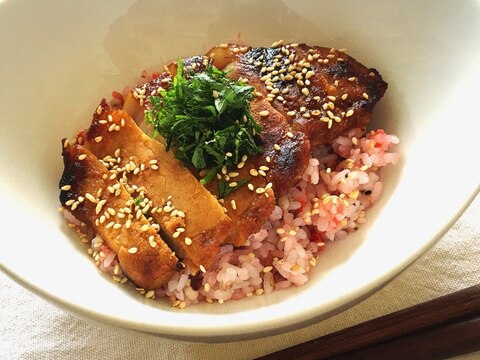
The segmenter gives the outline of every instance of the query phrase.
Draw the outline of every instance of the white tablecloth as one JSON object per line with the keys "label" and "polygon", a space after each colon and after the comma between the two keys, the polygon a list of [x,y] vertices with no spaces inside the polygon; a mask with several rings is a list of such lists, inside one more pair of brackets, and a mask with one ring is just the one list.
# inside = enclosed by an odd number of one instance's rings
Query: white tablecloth
{"label": "white tablecloth", "polygon": [[[295,331],[267,338],[236,343],[216,344],[188,343],[158,338],[153,336],[128,333],[120,330],[101,328],[72,316],[46,302],[21,287],[4,275],[0,273],[0,359],[80,359],[249,359],[315,338],[328,333],[446,294],[480,283],[480,194],[457,222],[433,248],[386,287],[353,308],[320,323]],[[461,357],[471,359],[480,359],[480,352]]]}

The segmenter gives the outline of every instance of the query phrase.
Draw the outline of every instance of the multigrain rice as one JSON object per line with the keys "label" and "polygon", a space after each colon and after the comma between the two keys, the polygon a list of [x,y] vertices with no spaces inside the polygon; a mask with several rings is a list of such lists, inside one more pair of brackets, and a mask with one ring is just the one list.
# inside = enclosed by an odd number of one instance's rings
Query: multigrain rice
{"label": "multigrain rice", "polygon": [[[398,162],[398,154],[392,151],[392,147],[400,141],[397,137],[378,130],[366,132],[362,129],[352,129],[347,134],[336,139],[331,146],[320,147],[312,155],[301,179],[284,195],[278,198],[274,210],[260,231],[250,236],[244,247],[236,248],[231,245],[224,245],[213,266],[199,276],[192,276],[187,268],[175,274],[165,286],[148,295],[153,299],[168,298],[172,305],[181,308],[199,302],[222,303],[228,300],[237,300],[256,295],[267,295],[274,291],[305,284],[317,262],[317,256],[328,242],[345,239],[349,233],[354,232],[365,220],[366,212],[379,198],[383,188],[379,172],[382,167]],[[126,283],[115,253],[96,235],[91,241],[91,254],[101,270],[112,275],[116,282]],[[62,212],[70,223],[78,225],[78,221],[66,209]]]}

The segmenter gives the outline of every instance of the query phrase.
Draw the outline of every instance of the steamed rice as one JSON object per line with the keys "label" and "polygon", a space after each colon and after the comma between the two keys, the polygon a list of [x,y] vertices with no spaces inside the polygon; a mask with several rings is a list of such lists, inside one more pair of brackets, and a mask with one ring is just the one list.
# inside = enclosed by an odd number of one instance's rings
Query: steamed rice
{"label": "steamed rice", "polygon": [[[342,240],[365,222],[366,210],[380,198],[382,190],[379,171],[383,166],[397,163],[398,154],[391,151],[392,146],[399,142],[398,138],[381,130],[366,132],[361,129],[352,129],[347,135],[337,138],[331,146],[323,146],[312,154],[307,168],[298,183],[278,199],[274,210],[260,231],[250,236],[244,247],[236,248],[231,245],[223,246],[214,266],[200,277],[195,277],[186,269],[175,274],[165,286],[155,291],[138,289],[146,298],[168,298],[172,305],[180,308],[203,301],[223,303],[228,300],[237,300],[254,295],[268,294],[274,291],[305,284],[317,260],[317,256],[329,241]],[[120,283],[126,283],[115,253],[96,235],[90,242],[90,252],[101,271],[111,274],[114,280]],[[66,220],[75,225],[79,222],[65,209]]]}

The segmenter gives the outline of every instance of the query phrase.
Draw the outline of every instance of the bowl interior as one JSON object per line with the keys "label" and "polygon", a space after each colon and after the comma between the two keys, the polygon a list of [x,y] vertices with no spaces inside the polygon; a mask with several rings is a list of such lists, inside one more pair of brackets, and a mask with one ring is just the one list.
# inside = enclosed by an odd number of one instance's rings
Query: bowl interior
{"label": "bowl interior", "polygon": [[[0,173],[1,209],[7,234],[3,237],[0,267],[20,283],[56,304],[80,316],[113,325],[188,340],[223,341],[263,336],[307,325],[357,302],[390,280],[433,244],[461,213],[478,190],[478,171],[475,167],[478,107],[474,99],[480,78],[480,14],[478,1],[448,2],[418,1],[261,1],[203,1],[194,5],[188,1],[113,1],[68,3],[55,0],[47,7],[38,2],[18,0],[0,3],[0,44],[3,55],[0,60],[0,124],[0,157],[3,169]],[[384,195],[370,211],[368,223],[344,241],[329,244],[320,257],[313,275],[307,286],[221,305],[197,305],[178,312],[165,302],[151,302],[111,282],[97,270],[81,244],[58,212],[58,182],[62,173],[61,140],[88,126],[92,114],[100,99],[133,83],[143,69],[161,69],[163,64],[178,57],[202,53],[219,43],[240,41],[250,45],[267,46],[278,39],[347,49],[349,53],[367,66],[377,68],[389,85],[387,93],[374,112],[371,128],[381,127],[400,136],[401,163],[384,171]]]}

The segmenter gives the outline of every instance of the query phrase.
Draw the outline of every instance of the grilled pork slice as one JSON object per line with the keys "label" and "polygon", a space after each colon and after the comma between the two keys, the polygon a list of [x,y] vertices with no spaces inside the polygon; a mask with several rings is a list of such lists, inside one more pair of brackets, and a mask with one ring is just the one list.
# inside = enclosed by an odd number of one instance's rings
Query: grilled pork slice
{"label": "grilled pork slice", "polygon": [[[209,191],[217,197],[234,223],[233,230],[229,241],[236,246],[242,246],[250,235],[259,231],[266,221],[274,209],[275,203],[275,196],[270,184],[268,184],[265,178],[258,173],[258,166],[260,158],[252,156],[240,163],[240,167],[232,170],[221,175],[222,179],[213,179],[206,187]],[[226,187],[241,181],[248,181],[226,197],[222,199],[219,190],[221,184]],[[199,177],[197,171],[191,170]]]}
{"label": "grilled pork slice", "polygon": [[[76,218],[101,237],[117,255],[124,274],[137,286],[149,289],[155,289],[166,283],[174,273],[178,260],[143,214],[136,216],[132,211],[135,202],[124,187],[90,151],[79,145],[73,145],[64,140],[63,147],[64,170],[60,183],[60,200],[65,209],[69,210]],[[109,191],[110,187],[114,192]]]}
{"label": "grilled pork slice", "polygon": [[231,44],[215,47],[206,54],[212,59],[215,66],[220,69],[229,69],[233,78],[244,78],[256,87],[257,91],[268,97],[276,109],[286,116],[293,128],[306,134],[312,147],[331,142],[337,137],[352,128],[365,126],[370,119],[374,106],[383,96],[387,88],[387,83],[383,81],[377,70],[366,67],[343,51],[321,47],[302,44],[292,44],[270,48],[253,48]]}
{"label": "grilled pork slice", "polygon": [[166,152],[163,145],[145,134],[124,110],[111,111],[104,100],[95,114],[91,125],[87,132],[82,135],[85,146],[104,162],[112,170],[116,171],[125,181],[127,188],[135,197],[140,196],[138,203],[143,212],[150,215],[162,230],[168,243],[190,268],[194,273],[203,266],[206,270],[210,267],[222,244],[229,238],[233,227],[232,221],[212,194],[207,191],[184,165],[173,157],[172,152]]}

